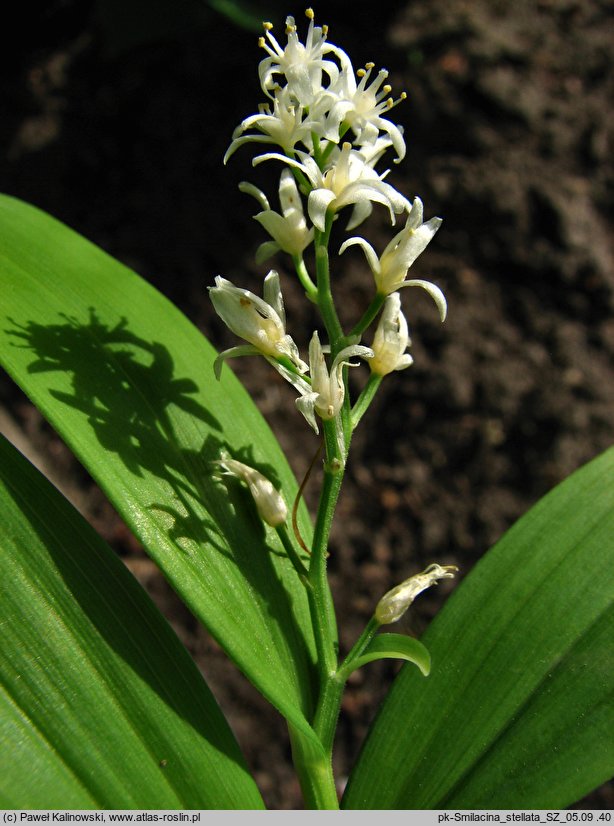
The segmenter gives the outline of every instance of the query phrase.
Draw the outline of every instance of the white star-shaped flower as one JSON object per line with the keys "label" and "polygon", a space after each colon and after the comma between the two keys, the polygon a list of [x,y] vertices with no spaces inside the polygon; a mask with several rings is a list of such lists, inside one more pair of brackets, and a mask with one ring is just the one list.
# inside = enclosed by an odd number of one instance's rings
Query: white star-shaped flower
{"label": "white star-shaped flower", "polygon": [[[303,107],[294,100],[287,89],[277,91],[273,99],[273,111],[269,104],[261,104],[259,112],[244,119],[234,132],[232,141],[224,156],[224,165],[240,146],[253,142],[278,145],[284,151],[290,153],[299,142],[308,148],[312,146],[312,133],[321,134],[324,126],[318,120],[306,115]],[[252,134],[243,134],[251,129],[258,130]]]}
{"label": "white star-shaped flower", "polygon": [[315,17],[312,9],[306,9],[306,15],[310,21],[306,39],[304,45],[299,39],[294,19],[290,15],[286,20],[287,46],[282,47],[272,33],[272,24],[264,23],[265,36],[260,39],[260,46],[269,54],[259,64],[259,75],[262,88],[269,96],[280,84],[276,76],[284,77],[291,95],[303,106],[311,106],[323,89],[323,75],[328,76],[329,83],[334,84],[339,76],[339,68],[335,62],[324,58],[325,54],[334,54],[343,65],[350,64],[349,59],[343,50],[327,42],[327,28],[315,26]]}
{"label": "white star-shaped flower", "polygon": [[365,154],[353,149],[351,143],[345,142],[341,149],[336,148],[326,166],[325,171],[321,171],[313,157],[303,152],[297,151],[298,160],[276,153],[268,153],[254,158],[254,165],[266,160],[276,159],[300,169],[312,185],[312,189],[308,197],[308,213],[314,225],[321,231],[325,230],[327,213],[335,213],[347,205],[356,206],[347,228],[352,229],[359,225],[371,213],[373,201],[388,207],[391,223],[395,224],[395,215],[409,210],[410,205],[406,198],[393,187],[384,181],[385,173],[381,176],[372,168],[380,153],[373,155],[367,161]]}
{"label": "white star-shaped flower", "polygon": [[397,154],[396,163],[400,162],[406,153],[406,147],[401,128],[382,116],[407,96],[403,93],[396,101],[390,97],[391,85],[384,83],[388,76],[388,71],[381,69],[375,78],[369,83],[374,64],[368,63],[364,69],[360,69],[356,74],[359,79],[358,84],[353,71],[343,71],[334,90],[336,100],[327,115],[328,122],[327,137],[338,136],[343,125],[352,129],[355,134],[358,145],[374,144],[382,131],[387,134]]}

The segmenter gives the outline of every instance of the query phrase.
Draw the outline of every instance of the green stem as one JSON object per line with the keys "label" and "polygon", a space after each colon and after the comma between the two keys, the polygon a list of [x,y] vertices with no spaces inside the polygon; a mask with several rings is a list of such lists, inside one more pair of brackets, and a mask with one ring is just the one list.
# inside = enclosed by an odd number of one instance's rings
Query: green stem
{"label": "green stem", "polygon": [[324,468],[324,476],[315,528],[309,578],[312,588],[313,609],[312,614],[317,647],[320,678],[320,692],[314,722],[315,731],[321,738],[326,754],[330,755],[343,687],[337,678],[336,623],[326,570],[326,559],[331,525],[344,474],[344,460],[339,454],[335,420],[323,421],[326,450],[326,460]]}
{"label": "green stem", "polygon": [[327,683],[320,699],[314,720],[314,728],[324,748],[328,753],[332,752],[333,742],[345,684],[353,669],[352,665],[355,660],[360,657],[380,627],[379,623],[372,617],[364,630],[336,673]]}
{"label": "green stem", "polygon": [[352,664],[358,657],[360,657],[381,626],[373,615],[359,638],[346,657],[338,671],[338,678],[344,683],[353,671]]}
{"label": "green stem", "polygon": [[324,476],[314,531],[311,560],[309,569],[310,597],[312,604],[312,619],[317,650],[321,692],[332,675],[336,672],[337,664],[337,633],[336,620],[326,570],[326,561],[330,532],[336,504],[343,479],[344,463],[338,453],[335,424],[334,420],[323,421],[327,456],[324,467]]}
{"label": "green stem", "polygon": [[[293,758],[301,783],[307,804],[316,808],[338,808],[331,763],[332,746],[343,686],[337,678],[338,652],[336,617],[326,569],[330,532],[335,509],[344,475],[345,449],[339,442],[337,431],[341,426],[341,419],[322,420],[326,454],[323,480],[314,530],[307,591],[316,646],[319,678],[319,697],[314,720],[325,736],[322,742],[322,750],[316,753],[312,743],[306,743],[305,738],[291,731]],[[343,338],[343,332],[334,303],[331,289],[328,247],[334,214],[330,212],[326,216],[324,231],[314,229],[314,240],[316,267],[317,301],[327,332],[333,355],[339,350],[339,343]]]}
{"label": "green stem", "polygon": [[350,332],[349,337],[361,336],[378,314],[385,301],[387,296],[383,294],[377,293],[360,320]]}
{"label": "green stem", "polygon": [[292,759],[298,775],[306,806],[310,809],[319,810],[338,810],[339,806],[330,757],[325,751],[302,733],[289,724],[289,731],[292,750]]}
{"label": "green stem", "polygon": [[308,299],[314,303],[317,303],[318,297],[318,291],[316,286],[309,275],[304,260],[300,254],[292,257],[299,280],[305,291]]}
{"label": "green stem", "polygon": [[329,678],[323,688],[314,719],[313,727],[328,755],[332,754],[335,733],[340,710],[342,697],[346,679],[341,678],[337,673]]}
{"label": "green stem", "polygon": [[373,373],[371,373],[367,382],[355,404],[351,412],[352,431],[355,429],[371,403],[381,383],[383,376]]}
{"label": "green stem", "polygon": [[289,535],[285,524],[276,527],[276,531],[288,556],[295,568],[302,582],[309,587],[308,577],[309,571],[307,567],[299,556]]}
{"label": "green stem", "polygon": [[330,274],[328,248],[328,244],[334,216],[331,212],[326,214],[326,223],[324,232],[316,228],[314,232],[314,239],[316,263],[317,287],[317,300],[327,331],[333,353],[333,356],[338,341],[343,338],[343,331],[335,308],[330,285]]}
{"label": "green stem", "polygon": [[314,132],[312,132],[311,135],[313,146],[313,152],[314,158],[319,169],[322,170],[324,161],[323,156],[320,145],[320,140],[318,135]]}
{"label": "green stem", "polygon": [[320,699],[314,720],[314,728],[324,748],[328,753],[332,752],[334,737],[345,683],[353,670],[352,664],[364,651],[380,627],[379,623],[372,617],[361,635],[336,673],[327,683]]}

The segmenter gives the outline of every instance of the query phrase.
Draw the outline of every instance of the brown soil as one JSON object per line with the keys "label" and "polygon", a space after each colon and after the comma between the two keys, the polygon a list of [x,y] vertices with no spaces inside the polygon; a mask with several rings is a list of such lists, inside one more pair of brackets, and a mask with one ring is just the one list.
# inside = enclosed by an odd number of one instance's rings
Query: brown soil
{"label": "brown soil", "polygon": [[[407,89],[410,101],[394,111],[407,130],[408,158],[391,176],[407,195],[421,194],[428,215],[443,215],[444,225],[415,269],[418,276],[435,278],[449,299],[449,320],[441,327],[427,297],[413,293],[405,306],[413,329],[415,366],[388,379],[356,436],[331,548],[330,569],[345,646],[355,640],[380,593],[433,560],[457,563],[464,574],[517,517],[557,482],[611,444],[614,434],[614,271],[612,254],[613,142],[612,6],[607,0],[432,0],[428,4],[395,0],[373,15],[371,3],[329,4],[316,12],[356,63],[371,60],[390,69],[395,90]],[[204,289],[218,272],[256,291],[264,270],[251,262],[262,231],[250,218],[253,204],[235,189],[245,177],[273,190],[276,169],[251,170],[248,150],[240,151],[225,170],[220,162],[234,127],[259,102],[255,37],[212,15],[186,25],[154,24],[130,37],[113,13],[114,3],[50,3],[43,16],[24,6],[4,50],[1,178],[4,190],[47,209],[141,273],[173,299],[219,347],[233,343],[213,314]],[[43,465],[150,591],[198,662],[229,717],[269,806],[300,807],[283,722],[267,707],[182,606],[70,453],[5,377],[0,385],[0,429]],[[246,359],[235,365],[284,445],[298,477],[302,475],[316,446],[293,407],[291,392],[272,379],[268,367]],[[335,757],[339,777],[346,775],[395,668],[373,665],[353,678],[346,696]],[[358,254],[347,253],[333,289],[348,321],[357,317],[369,296],[371,277]],[[280,261],[292,334],[304,346],[314,322],[299,290]],[[420,599],[406,629],[420,634],[437,609],[446,588]],[[611,783],[580,804],[589,808],[610,808],[614,802]],[[380,213],[370,226],[371,238],[385,242],[392,236]],[[280,23],[287,10],[272,2],[268,15]]]}

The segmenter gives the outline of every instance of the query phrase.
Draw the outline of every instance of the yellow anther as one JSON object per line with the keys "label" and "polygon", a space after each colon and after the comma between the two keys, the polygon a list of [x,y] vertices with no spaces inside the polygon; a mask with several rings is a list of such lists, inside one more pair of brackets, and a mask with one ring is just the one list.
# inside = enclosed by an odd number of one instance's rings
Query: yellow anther
{"label": "yellow anther", "polygon": [[329,29],[328,25],[324,25],[321,28],[323,36],[326,37],[328,33]]}
{"label": "yellow anther", "polygon": [[294,33],[297,31],[297,27],[292,25],[287,25],[285,31],[286,35],[289,35]]}
{"label": "yellow anther", "polygon": [[392,90],[392,86],[389,84],[387,84],[382,87],[382,90],[384,94],[389,94]]}
{"label": "yellow anther", "polygon": [[375,63],[371,62],[367,62],[365,65],[365,67],[367,70],[371,70],[375,67]]}
{"label": "yellow anther", "polygon": [[262,24],[265,31],[269,31],[273,29],[273,25],[272,23],[267,21],[263,21],[263,24]]}
{"label": "yellow anther", "polygon": [[365,76],[367,72],[366,71],[366,70],[361,68],[356,71],[356,75],[361,78]]}
{"label": "yellow anther", "polygon": [[265,42],[266,44],[265,37],[261,36],[260,36],[258,39],[258,46],[261,48],[265,48]]}
{"label": "yellow anther", "polygon": [[313,20],[315,16],[314,12],[312,8],[307,8],[305,11],[305,15],[309,20]]}
{"label": "yellow anther", "polygon": [[389,98],[386,100],[385,104],[388,109],[391,109],[399,103],[407,98],[407,92],[402,92],[396,100]]}

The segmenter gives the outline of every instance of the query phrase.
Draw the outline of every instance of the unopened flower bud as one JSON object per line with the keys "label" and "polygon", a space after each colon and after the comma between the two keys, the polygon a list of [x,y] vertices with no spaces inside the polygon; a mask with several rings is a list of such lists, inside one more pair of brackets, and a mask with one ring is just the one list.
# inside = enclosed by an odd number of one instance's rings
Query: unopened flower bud
{"label": "unopened flower bud", "polygon": [[420,593],[435,584],[441,579],[453,577],[458,568],[451,565],[442,566],[438,564],[432,564],[420,574],[414,575],[386,593],[380,600],[375,611],[375,619],[381,625],[391,624],[399,620]]}
{"label": "unopened flower bud", "polygon": [[413,358],[405,352],[410,343],[407,322],[401,308],[400,296],[397,291],[387,296],[372,345],[374,356],[369,363],[372,372],[382,376],[409,367],[413,362]]}
{"label": "unopened flower bud", "polygon": [[235,287],[231,282],[218,275],[215,280],[215,287],[208,287],[211,300],[217,313],[231,330],[249,343],[250,347],[243,346],[225,351],[219,355],[215,366],[217,375],[224,359],[236,355],[261,354],[270,359],[277,360],[284,357],[290,360],[297,370],[302,373],[307,371],[307,366],[300,358],[297,346],[285,330],[285,315],[278,273],[272,269],[264,280],[264,299],[260,298],[248,290]]}
{"label": "unopened flower bud", "polygon": [[[229,328],[237,335],[249,342],[266,355],[278,357],[286,339],[284,320],[272,305],[247,290],[235,287],[231,282],[218,275],[215,280],[215,287],[210,287],[209,292],[216,311]],[[276,277],[277,273],[271,273],[270,276]]]}
{"label": "unopened flower bud", "polygon": [[225,475],[233,476],[246,483],[255,503],[258,514],[263,521],[272,527],[276,527],[284,523],[287,518],[287,507],[283,498],[270,481],[261,473],[255,469],[241,462],[230,458],[227,454],[223,453],[222,458],[214,462],[221,467]]}

